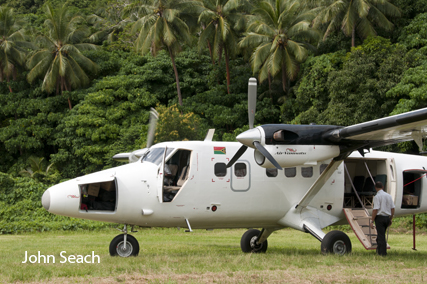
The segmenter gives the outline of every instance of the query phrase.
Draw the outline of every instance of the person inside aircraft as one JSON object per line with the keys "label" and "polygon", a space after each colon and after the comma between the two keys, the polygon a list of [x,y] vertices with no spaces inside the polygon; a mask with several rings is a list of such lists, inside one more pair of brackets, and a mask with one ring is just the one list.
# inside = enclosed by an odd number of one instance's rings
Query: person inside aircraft
{"label": "person inside aircraft", "polygon": [[175,196],[181,188],[184,183],[188,178],[189,171],[190,155],[191,151],[183,150],[179,150],[165,163],[165,167],[164,171],[165,175],[164,180],[164,188],[163,201],[168,202],[172,201]]}
{"label": "person inside aircraft", "polygon": [[246,175],[246,165],[243,163],[236,163],[235,168],[235,176],[238,177],[245,177]]}
{"label": "person inside aircraft", "polygon": [[172,185],[173,179],[172,171],[171,170],[169,164],[166,163],[164,167],[164,185],[168,186]]}

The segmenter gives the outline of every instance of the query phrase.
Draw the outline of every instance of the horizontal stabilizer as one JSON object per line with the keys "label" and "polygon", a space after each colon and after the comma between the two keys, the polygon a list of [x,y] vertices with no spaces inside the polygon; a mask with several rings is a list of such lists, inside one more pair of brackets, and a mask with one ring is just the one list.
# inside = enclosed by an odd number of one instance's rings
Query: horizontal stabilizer
{"label": "horizontal stabilizer", "polygon": [[130,153],[121,153],[117,154],[112,157],[113,159],[114,160],[120,162],[129,162],[129,156],[132,154]]}
{"label": "horizontal stabilizer", "polygon": [[148,148],[146,148],[142,149],[136,150],[130,153],[120,153],[113,156],[113,158],[115,161],[122,162],[127,162],[132,163],[138,161],[140,157],[142,157],[148,150]]}

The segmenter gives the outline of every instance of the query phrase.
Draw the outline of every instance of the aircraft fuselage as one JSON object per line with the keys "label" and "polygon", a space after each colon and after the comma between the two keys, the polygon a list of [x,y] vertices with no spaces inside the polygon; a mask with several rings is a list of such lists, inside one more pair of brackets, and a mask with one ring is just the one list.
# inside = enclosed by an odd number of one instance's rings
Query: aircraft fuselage
{"label": "aircraft fuselage", "polygon": [[[427,183],[425,177],[417,180],[418,205],[402,209],[403,187],[405,183],[403,172],[410,170],[422,170],[427,161],[426,157],[373,151],[361,157],[358,153],[354,153],[342,163],[338,163],[333,173],[320,190],[311,200],[307,206],[296,211],[295,207],[319,177],[330,161],[287,168],[283,170],[261,168],[254,162],[254,150],[250,149],[230,168],[224,167],[240,146],[240,143],[207,141],[201,142],[190,142],[166,142],[155,145],[150,150],[169,149],[164,161],[171,167],[176,164],[177,171],[170,179],[175,179],[175,185],[181,170],[187,177],[179,188],[166,185],[162,159],[157,159],[155,163],[148,161],[139,161],[70,180],[52,187],[47,190],[42,199],[43,204],[48,211],[55,214],[79,218],[147,227],[187,227],[187,220],[193,229],[236,228],[250,228],[257,227],[277,229],[288,227],[292,227],[303,231],[304,220],[314,220],[321,229],[332,224],[346,223],[343,208],[352,189],[349,181],[360,175],[362,160],[371,166],[370,171],[378,176],[385,175],[387,182],[386,189],[392,196],[396,206],[396,216],[427,212],[427,197],[423,194]],[[114,208],[107,210],[81,207],[85,201],[82,190],[83,186],[103,182],[113,182],[116,193]],[[166,191],[173,193],[168,200]],[[98,197],[88,195],[95,202]],[[370,176],[365,173],[364,178]]]}

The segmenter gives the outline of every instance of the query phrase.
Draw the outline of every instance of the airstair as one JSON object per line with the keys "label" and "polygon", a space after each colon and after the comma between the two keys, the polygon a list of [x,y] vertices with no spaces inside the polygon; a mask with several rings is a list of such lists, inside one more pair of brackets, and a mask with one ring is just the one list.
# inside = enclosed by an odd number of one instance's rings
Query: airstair
{"label": "airstair", "polygon": [[364,247],[368,250],[376,249],[377,245],[376,240],[377,236],[377,232],[375,228],[370,228],[371,218],[364,209],[354,209],[344,208],[344,212],[349,223],[352,229]]}

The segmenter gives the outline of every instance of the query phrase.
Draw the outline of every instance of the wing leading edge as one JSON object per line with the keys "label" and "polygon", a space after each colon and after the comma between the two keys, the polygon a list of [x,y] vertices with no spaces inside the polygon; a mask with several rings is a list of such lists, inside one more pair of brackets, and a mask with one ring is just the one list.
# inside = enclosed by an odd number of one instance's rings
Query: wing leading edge
{"label": "wing leading edge", "polygon": [[336,142],[348,142],[363,143],[363,148],[368,148],[388,145],[400,142],[415,140],[419,146],[422,145],[422,138],[427,131],[427,108],[417,110],[392,116],[358,124],[333,130],[325,134],[324,138]]}

